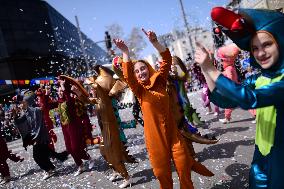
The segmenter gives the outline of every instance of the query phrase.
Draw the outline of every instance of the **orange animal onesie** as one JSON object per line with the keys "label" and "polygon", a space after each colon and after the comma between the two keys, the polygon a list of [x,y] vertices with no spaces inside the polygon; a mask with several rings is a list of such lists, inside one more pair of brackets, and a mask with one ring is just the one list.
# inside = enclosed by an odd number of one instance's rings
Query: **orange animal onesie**
{"label": "orange animal onesie", "polygon": [[[193,184],[191,180],[191,170],[196,165],[197,167],[203,169],[202,165],[197,162],[190,156],[185,143],[182,138],[181,134],[179,133],[172,114],[170,110],[169,97],[166,88],[166,84],[171,64],[172,58],[169,50],[161,53],[163,60],[157,73],[149,64],[147,64],[150,76],[149,82],[146,83],[138,81],[135,76],[133,67],[134,63],[130,62],[123,62],[122,64],[123,74],[126,81],[131,89],[137,97],[142,109],[144,124],[144,130],[146,147],[148,151],[151,165],[152,165],[154,174],[160,182],[160,188],[165,189],[173,189],[173,184],[171,168],[171,159],[173,159],[179,178],[181,188],[188,189],[193,188]],[[208,176],[212,176],[213,174],[205,168],[206,170],[201,173],[202,174]],[[199,170],[193,170],[196,171],[200,173]]]}

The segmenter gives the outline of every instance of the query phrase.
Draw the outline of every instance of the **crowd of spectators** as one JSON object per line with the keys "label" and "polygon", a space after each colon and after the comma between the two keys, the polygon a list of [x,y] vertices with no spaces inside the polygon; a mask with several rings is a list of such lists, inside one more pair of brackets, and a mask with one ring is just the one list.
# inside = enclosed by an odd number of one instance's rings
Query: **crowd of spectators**
{"label": "crowd of spectators", "polygon": [[20,135],[17,128],[15,127],[11,112],[11,109],[17,105],[13,103],[9,103],[7,104],[0,104],[0,133],[3,138],[8,142],[15,140],[21,137],[20,136]]}

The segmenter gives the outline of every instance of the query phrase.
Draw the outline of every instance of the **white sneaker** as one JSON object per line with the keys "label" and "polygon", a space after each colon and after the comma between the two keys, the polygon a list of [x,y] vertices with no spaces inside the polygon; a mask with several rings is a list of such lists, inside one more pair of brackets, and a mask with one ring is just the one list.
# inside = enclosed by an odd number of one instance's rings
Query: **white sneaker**
{"label": "white sneaker", "polygon": [[110,181],[114,181],[117,177],[118,179],[119,173],[118,172],[113,172],[111,176],[109,178]]}
{"label": "white sneaker", "polygon": [[42,180],[46,180],[53,176],[55,174],[55,170],[51,170],[49,171],[44,173],[44,175],[42,179]]}
{"label": "white sneaker", "polygon": [[122,184],[118,186],[120,187],[118,188],[125,188],[129,185],[131,188],[131,179],[124,179]]}
{"label": "white sneaker", "polygon": [[214,113],[212,112],[206,112],[207,113],[204,115],[208,115]]}
{"label": "white sneaker", "polygon": [[219,119],[220,122],[224,124],[227,124],[231,122],[227,119],[225,118],[223,119]]}
{"label": "white sneaker", "polygon": [[79,166],[79,167],[75,174],[74,175],[75,177],[81,174],[85,171],[85,169],[83,165]]}
{"label": "white sneaker", "polygon": [[215,116],[217,117],[219,114],[218,112],[215,112],[214,115]]}
{"label": "white sneaker", "polygon": [[252,121],[251,122],[251,123],[256,124],[256,119]]}
{"label": "white sneaker", "polygon": [[95,161],[91,159],[88,161],[88,167],[90,171],[94,166],[95,164]]}

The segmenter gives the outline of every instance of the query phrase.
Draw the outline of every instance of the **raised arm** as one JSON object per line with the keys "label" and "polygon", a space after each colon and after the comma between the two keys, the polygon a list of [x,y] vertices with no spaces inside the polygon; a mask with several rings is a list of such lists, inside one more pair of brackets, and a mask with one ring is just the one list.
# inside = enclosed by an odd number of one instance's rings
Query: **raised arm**
{"label": "raised arm", "polygon": [[160,66],[159,72],[161,77],[166,81],[167,80],[170,69],[171,69],[172,59],[171,55],[168,49],[160,43],[159,42],[156,35],[154,31],[148,30],[150,31],[145,31],[145,30],[143,27],[142,30],[149,40],[154,47],[159,53],[161,55],[162,59]]}
{"label": "raised arm", "polygon": [[[216,87],[213,92],[211,98],[212,102],[215,102],[222,107],[225,101],[229,102],[230,101],[232,105],[239,106],[244,109],[251,109],[258,108],[275,105],[284,105],[284,99],[283,97],[284,93],[284,81],[283,77],[278,81],[257,89],[255,89],[247,85],[242,84],[238,84],[224,76],[220,75],[217,79],[216,83]],[[225,98],[219,98],[223,96]]]}
{"label": "raised arm", "polygon": [[159,40],[158,42],[157,37],[154,31],[151,30],[147,31],[143,28],[142,29],[142,30],[146,36],[147,36],[149,40],[156,49],[160,54],[166,51],[167,49],[166,47],[159,43]]}
{"label": "raised arm", "polygon": [[217,70],[213,64],[213,59],[211,53],[205,47],[198,43],[196,43],[197,47],[195,55],[195,60],[199,65],[200,66],[206,80],[208,87],[210,91],[213,91],[216,86],[215,83],[218,77],[221,73],[219,70]]}
{"label": "raised arm", "polygon": [[124,78],[128,85],[136,96],[139,97],[142,91],[142,87],[136,78],[135,74],[134,73],[134,69],[133,64],[130,59],[129,54],[129,50],[123,40],[119,39],[114,39],[114,42],[117,47],[121,50],[123,54],[123,58],[122,69]]}

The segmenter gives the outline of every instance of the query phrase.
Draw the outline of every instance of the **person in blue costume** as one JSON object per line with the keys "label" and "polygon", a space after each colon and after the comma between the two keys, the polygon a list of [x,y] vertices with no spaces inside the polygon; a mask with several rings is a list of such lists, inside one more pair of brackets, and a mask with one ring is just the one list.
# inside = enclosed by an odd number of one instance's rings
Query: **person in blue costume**
{"label": "person in blue costume", "polygon": [[239,106],[244,109],[252,109],[256,108],[257,113],[256,118],[257,120],[255,142],[255,149],[250,171],[250,179],[249,188],[254,189],[263,188],[284,189],[283,175],[284,165],[284,97],[284,27],[284,14],[274,11],[268,10],[246,9],[239,9],[238,14],[221,7],[214,7],[211,13],[212,20],[216,22],[233,42],[237,44],[239,48],[250,51],[251,55],[251,65],[260,68],[261,72],[246,79],[242,84],[238,84],[225,77],[213,65],[212,56],[206,48],[199,44],[195,56],[195,61],[200,65],[211,92],[210,99],[219,106],[223,108],[231,108]]}

